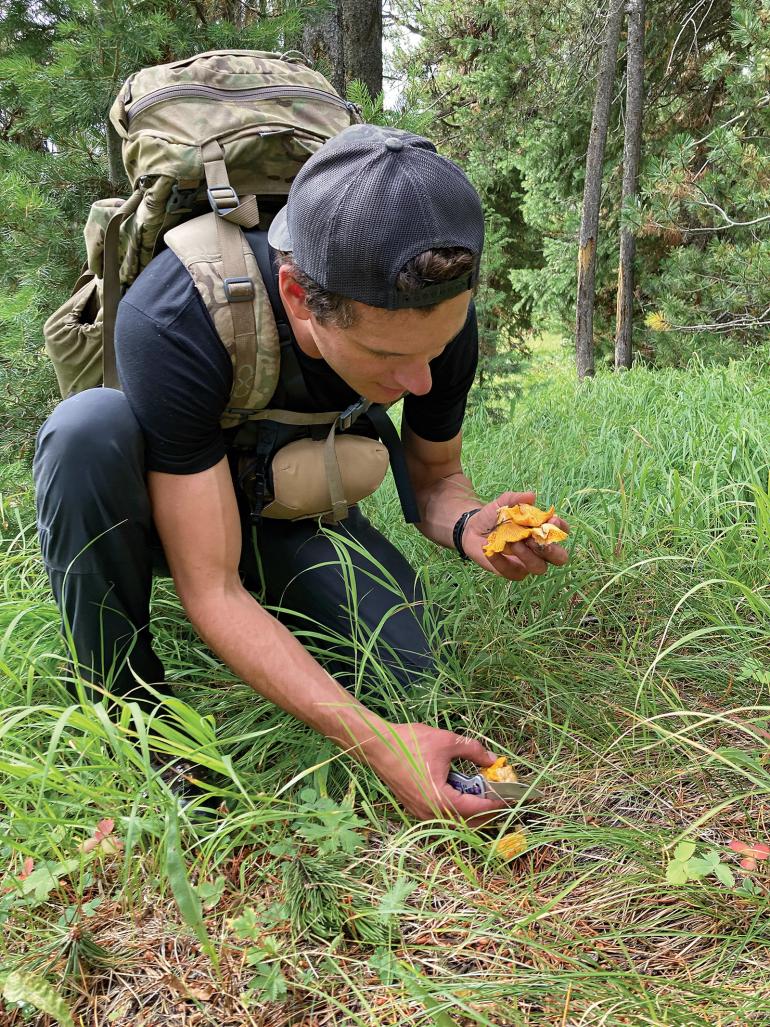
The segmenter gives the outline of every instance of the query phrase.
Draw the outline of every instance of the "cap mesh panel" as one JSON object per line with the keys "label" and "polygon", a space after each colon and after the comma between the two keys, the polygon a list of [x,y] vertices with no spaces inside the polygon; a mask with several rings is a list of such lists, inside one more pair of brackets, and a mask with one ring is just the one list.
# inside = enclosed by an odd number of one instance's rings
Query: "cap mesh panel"
{"label": "cap mesh panel", "polygon": [[[324,288],[367,304],[380,307],[420,306],[430,299],[430,291],[408,295],[396,291],[394,283],[400,270],[413,257],[429,249],[457,247],[468,249],[478,257],[483,246],[484,222],[478,194],[459,167],[437,153],[432,143],[412,134],[373,126],[353,126],[325,144],[299,171],[288,198],[288,217],[297,265]],[[398,151],[385,147],[385,138],[400,138],[405,145]]]}

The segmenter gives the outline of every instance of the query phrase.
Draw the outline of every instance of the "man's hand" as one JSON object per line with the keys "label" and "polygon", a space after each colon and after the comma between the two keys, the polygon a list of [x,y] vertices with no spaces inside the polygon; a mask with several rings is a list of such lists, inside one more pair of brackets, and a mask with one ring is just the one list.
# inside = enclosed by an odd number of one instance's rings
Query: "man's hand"
{"label": "man's hand", "polygon": [[403,725],[386,723],[377,740],[366,745],[366,760],[409,813],[422,821],[442,817],[466,821],[474,828],[494,819],[497,812],[506,808],[505,802],[460,793],[446,782],[453,759],[469,760],[482,768],[491,766],[495,759],[480,742],[448,731],[417,723]]}
{"label": "man's hand", "polygon": [[[466,555],[484,569],[510,580],[520,581],[532,574],[544,574],[549,563],[560,567],[568,561],[568,552],[558,544],[543,545],[530,538],[507,546],[505,554],[496,554],[489,558],[484,555],[482,547],[488,542],[488,533],[497,525],[498,508],[523,503],[533,505],[535,501],[535,492],[522,493],[506,492],[483,507],[467,521],[463,534],[462,543]],[[549,521],[569,533],[569,524],[555,515]]]}

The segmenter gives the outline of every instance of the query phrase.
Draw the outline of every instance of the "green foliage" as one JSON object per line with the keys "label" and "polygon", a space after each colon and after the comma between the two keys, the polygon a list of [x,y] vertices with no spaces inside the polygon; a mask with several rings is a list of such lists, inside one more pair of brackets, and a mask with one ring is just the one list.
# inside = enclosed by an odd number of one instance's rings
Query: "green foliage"
{"label": "green foliage", "polygon": [[354,813],[348,800],[340,804],[327,797],[319,796],[314,788],[304,788],[300,795],[301,802],[292,823],[293,841],[272,847],[273,854],[287,858],[282,867],[286,913],[296,934],[332,939],[345,932],[363,941],[380,942],[385,941],[391,915],[377,916],[367,901],[367,893],[358,876],[350,871],[348,859],[366,844],[360,830],[365,822]]}
{"label": "green foliage", "polygon": [[218,875],[216,879],[212,882],[206,881],[200,883],[193,888],[195,892],[201,901],[202,909],[207,912],[217,907],[223,896],[226,886],[226,880],[223,875]]}
{"label": "green foliage", "polygon": [[669,884],[676,885],[682,885],[692,881],[699,881],[713,874],[720,883],[728,888],[732,888],[736,885],[733,873],[727,865],[721,862],[721,856],[717,850],[711,849],[701,856],[696,856],[696,844],[691,842],[680,842],[675,848],[673,857],[666,868],[666,879]]}
{"label": "green foliage", "polygon": [[738,680],[755,682],[770,688],[770,670],[759,660],[753,657],[749,657],[742,665],[738,676]]}
{"label": "green foliage", "polygon": [[280,967],[280,948],[276,939],[268,934],[262,934],[267,925],[263,919],[258,918],[254,909],[248,907],[239,917],[234,920],[232,925],[236,935],[240,940],[252,943],[246,951],[246,960],[249,965],[258,969],[248,986],[262,1000],[275,1001],[286,996],[287,984]]}
{"label": "green foliage", "polygon": [[364,826],[364,821],[360,818],[348,807],[339,805],[329,798],[318,796],[314,788],[304,788],[300,796],[302,802],[298,809],[298,816],[295,822],[295,833],[311,845],[315,845],[320,856],[332,855],[337,852],[352,854],[365,843],[358,829]]}
{"label": "green foliage", "polygon": [[348,85],[347,98],[359,107],[364,122],[373,124],[384,125],[402,130],[424,135],[431,125],[431,115],[427,112],[403,108],[394,110],[384,108],[384,95],[381,91],[376,97],[372,98],[366,85],[362,82],[355,80]]}
{"label": "green foliage", "polygon": [[[702,20],[691,20],[690,4],[680,2],[665,11],[648,7],[645,66],[646,96],[639,205],[622,213],[622,220],[638,227],[635,345],[642,358],[661,364],[683,364],[695,351],[705,359],[726,360],[767,335],[770,269],[770,157],[767,143],[770,12],[766,0],[718,0]],[[502,4],[494,0],[433,0],[414,11],[407,1],[395,6],[422,35],[418,48],[401,59],[409,75],[409,104],[434,114],[432,132],[466,169],[483,196],[489,224],[482,315],[487,350],[494,353],[497,341],[525,335],[528,327],[571,336],[574,330],[575,268],[585,161],[595,83],[594,74],[604,8],[587,2]],[[595,330],[599,353],[610,354],[614,332],[623,132],[622,108],[615,102],[607,145],[598,254]],[[653,312],[674,329],[655,329],[644,321]],[[623,65],[619,59],[616,95],[624,95]]]}
{"label": "green foliage", "polygon": [[52,368],[42,352],[42,323],[67,296],[86,257],[82,229],[89,206],[97,198],[115,195],[121,183],[111,183],[105,136],[109,108],[122,82],[141,66],[172,61],[209,49],[248,48],[279,51],[293,47],[305,19],[312,16],[317,5],[310,0],[274,0],[255,7],[212,0],[192,4],[177,0],[125,0],[107,5],[94,0],[32,4],[15,1],[5,4],[0,25],[0,190],[4,198],[0,215],[0,331],[4,337],[0,365],[0,454],[30,456],[35,430],[58,397]]}
{"label": "green foliage", "polygon": [[[368,888],[362,879],[364,864],[361,858],[353,862],[351,856],[362,857],[366,840],[361,831],[366,822],[354,812],[349,797],[339,803],[307,786],[301,790],[298,803],[289,823],[289,835],[269,845],[269,854],[281,861],[282,900],[259,912],[248,908],[232,923],[240,939],[261,941],[252,959],[259,964],[265,955],[262,933],[274,926],[290,924],[296,937],[311,937],[330,940],[346,936],[367,944],[390,945],[398,936],[398,921],[406,900],[417,885],[406,878],[398,878],[376,903],[372,901]],[[267,989],[268,985],[260,979],[259,987]],[[269,980],[275,971],[269,969]]]}
{"label": "green foliage", "polygon": [[73,1018],[66,1002],[47,981],[39,977],[13,972],[7,976],[3,989],[3,996],[7,1003],[23,1008],[28,1006],[48,1015],[61,1027],[76,1027]]}
{"label": "green foliage", "polygon": [[280,954],[278,944],[273,938],[266,937],[260,945],[254,947],[248,952],[247,963],[257,971],[249,984],[249,989],[257,993],[260,1000],[273,1002],[285,998],[287,991],[287,982],[282,972],[278,958]]}
{"label": "green foliage", "polygon": [[296,934],[328,939],[341,935],[348,918],[348,911],[345,907],[345,900],[355,888],[343,868],[345,864],[337,857],[312,857],[290,860],[283,864],[283,884],[291,922]]}
{"label": "green foliage", "polygon": [[194,932],[205,951],[206,950],[215,966],[218,965],[218,955],[209,937],[203,918],[203,906],[199,895],[191,885],[182,851],[177,812],[172,806],[167,817],[166,872],[169,883],[183,920]]}
{"label": "green foliage", "polygon": [[19,885],[20,896],[29,897],[30,903],[39,904],[47,901],[51,893],[59,887],[60,881],[63,877],[70,874],[80,866],[80,861],[76,859],[71,859],[63,862],[50,864],[45,863],[30,873]]}

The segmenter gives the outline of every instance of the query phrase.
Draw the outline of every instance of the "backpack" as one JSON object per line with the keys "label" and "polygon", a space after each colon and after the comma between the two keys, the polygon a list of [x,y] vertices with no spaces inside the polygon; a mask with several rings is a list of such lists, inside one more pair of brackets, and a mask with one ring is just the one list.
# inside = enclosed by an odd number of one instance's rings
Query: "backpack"
{"label": "backpack", "polygon": [[[239,229],[260,224],[260,204],[268,216],[285,203],[291,183],[302,164],[328,139],[360,119],[356,107],[340,98],[324,77],[307,66],[298,56],[252,51],[212,51],[169,64],[143,69],[126,80],[111,109],[109,131],[121,137],[124,167],[133,192],[127,199],[103,199],[92,205],[84,231],[88,259],[70,300],[51,316],[44,327],[46,349],[53,361],[62,397],[102,384],[117,388],[113,343],[115,319],[119,297],[163,246],[167,231],[209,210],[206,233],[199,228],[195,244],[220,252],[223,276],[218,290],[205,283],[202,295],[234,363],[237,406],[247,407],[244,335],[252,336],[269,306]],[[268,338],[259,372],[266,378],[252,405],[269,389],[271,344]]]}
{"label": "backpack", "polygon": [[[336,435],[368,410],[365,402],[341,414],[299,415],[265,410],[278,384],[282,350],[275,309],[262,271],[242,229],[267,228],[271,216],[285,204],[291,183],[305,161],[330,138],[361,119],[357,107],[341,98],[323,76],[306,65],[302,55],[239,50],[209,52],[137,72],[125,82],[111,109],[108,130],[121,138],[123,161],[132,192],[128,198],[101,199],[92,204],[84,231],[88,259],[69,299],[50,316],[44,327],[45,348],[52,361],[63,398],[98,385],[119,388],[114,351],[114,329],[119,297],[164,246],[172,249],[187,269],[233,362],[233,388],[221,422],[224,429],[269,419],[294,425],[325,426],[328,432],[322,459],[328,485],[329,510],[300,514],[306,516],[328,513],[334,521],[342,519],[355,498],[340,471]],[[367,496],[380,484],[388,462],[376,483],[367,482]],[[253,512],[254,519],[261,517],[264,495]],[[419,519],[410,498],[409,521]]]}

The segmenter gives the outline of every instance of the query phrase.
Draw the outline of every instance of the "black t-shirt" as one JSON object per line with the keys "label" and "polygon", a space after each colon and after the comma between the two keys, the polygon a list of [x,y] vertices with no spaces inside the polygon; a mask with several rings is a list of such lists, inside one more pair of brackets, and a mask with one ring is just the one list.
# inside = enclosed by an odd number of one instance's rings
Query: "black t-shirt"
{"label": "black t-shirt", "polygon": [[[219,423],[232,388],[232,362],[186,269],[169,249],[156,256],[127,292],[119,305],[115,336],[117,363],[121,386],[145,436],[146,469],[179,474],[199,473],[217,464],[226,454],[231,434],[222,430]],[[406,396],[403,416],[414,433],[429,441],[448,441],[460,431],[467,397],[475,373],[478,351],[475,311],[472,304],[467,322],[461,332],[431,364],[432,388],[426,396]],[[309,357],[293,344],[309,394],[311,412],[346,409],[358,396],[322,359]]]}

